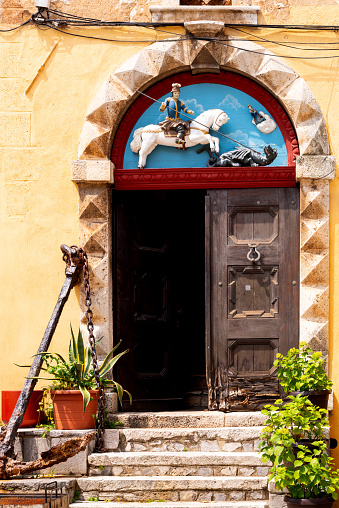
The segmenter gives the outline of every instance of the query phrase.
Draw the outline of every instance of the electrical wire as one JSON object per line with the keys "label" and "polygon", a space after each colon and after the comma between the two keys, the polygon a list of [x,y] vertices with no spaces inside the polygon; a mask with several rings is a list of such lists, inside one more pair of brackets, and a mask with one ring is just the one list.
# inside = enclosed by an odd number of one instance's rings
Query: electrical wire
{"label": "electrical wire", "polygon": [[[176,22],[131,22],[115,21],[113,22],[100,20],[93,18],[85,18],[53,9],[47,9],[50,13],[67,17],[71,19],[84,21],[85,22],[92,22],[102,26],[138,26],[142,27],[173,26],[184,26],[184,23]],[[244,27],[253,29],[262,28],[268,28],[294,30],[300,30],[339,31],[339,26],[335,25],[285,25],[263,24],[240,24],[224,23],[225,27],[235,28]]]}
{"label": "electrical wire", "polygon": [[[156,23],[134,22],[108,22],[92,18],[86,18],[51,9],[46,9],[47,13],[47,19],[41,13],[45,10],[40,7],[38,13],[33,14],[30,19],[17,26],[10,29],[2,29],[0,32],[8,32],[13,31],[29,23],[33,23],[41,28],[43,26],[67,35],[94,40],[107,41],[105,42],[136,43],[169,42],[169,39],[137,39],[139,40],[125,39],[126,40],[91,36],[76,33],[60,29],[58,25],[69,25],[81,27],[90,26],[128,26],[148,28],[154,31],[168,34],[178,37],[177,39],[171,38],[171,42],[189,40],[201,40],[212,41],[224,46],[254,54],[263,54],[263,52],[237,46],[227,43],[228,39],[223,39],[212,37],[179,36],[174,32],[159,27],[172,25],[179,26],[185,25],[182,23]],[[290,45],[296,43],[286,43],[275,41],[253,34],[252,35],[239,27],[258,28],[271,28],[305,30],[337,30],[339,27],[335,26],[284,25],[243,25],[225,24],[225,26],[231,28],[263,42],[289,48],[299,51],[336,51],[338,48],[300,48]],[[271,57],[293,59],[310,60],[339,58],[339,53],[334,55],[318,56],[273,55]],[[64,17],[61,19],[49,18],[49,14],[58,15]],[[237,39],[238,42],[248,41],[248,39]],[[330,44],[338,44],[339,43],[328,43]]]}
{"label": "electrical wire", "polygon": [[21,24],[12,28],[8,29],[0,29],[0,32],[9,32],[14,31],[27,24],[31,22],[31,18],[27,20]]}
{"label": "electrical wire", "polygon": [[[255,35],[253,36],[256,37],[256,40],[264,41],[265,42],[282,46],[287,47],[294,49],[306,51],[314,51],[315,49],[318,51],[333,51],[333,48],[299,48],[291,45],[291,44],[295,44],[295,42],[290,42],[289,44],[276,41],[274,41]],[[251,35],[246,32],[245,31],[238,28],[233,29],[243,33],[247,34],[245,35]],[[336,42],[330,44],[334,44],[338,45],[339,44],[339,40]],[[242,39],[240,40],[248,41],[248,39]],[[326,43],[319,43],[322,44],[328,44]],[[308,43],[303,43],[306,44],[310,44]]]}
{"label": "electrical wire", "polygon": [[[135,40],[127,39],[123,40],[119,39],[114,39],[76,34],[68,31],[62,30],[52,24],[48,24],[49,28],[64,34],[72,36],[77,37],[110,42],[131,43],[145,43],[156,42],[160,43],[173,42],[177,42],[187,40],[205,40],[212,41],[219,44],[232,49],[235,49],[249,53],[257,54],[262,55],[266,53],[263,51],[259,51],[251,50],[247,48],[243,48],[232,44],[227,44],[216,38],[196,37],[182,37],[175,39],[161,39]],[[274,58],[299,59],[300,60],[311,60],[326,59],[339,58],[339,54],[334,55],[318,56],[306,57],[308,56],[300,56],[284,55],[272,54],[271,57]]]}

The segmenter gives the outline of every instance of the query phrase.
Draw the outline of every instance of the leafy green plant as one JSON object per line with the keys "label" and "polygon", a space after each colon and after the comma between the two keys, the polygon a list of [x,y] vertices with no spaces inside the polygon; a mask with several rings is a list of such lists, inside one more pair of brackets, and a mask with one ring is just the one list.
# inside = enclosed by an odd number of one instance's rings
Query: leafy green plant
{"label": "leafy green plant", "polygon": [[[43,361],[43,365],[42,370],[48,374],[53,376],[52,378],[40,376],[35,378],[51,381],[50,390],[80,390],[83,397],[83,410],[84,412],[90,400],[90,394],[88,390],[97,389],[94,373],[91,362],[91,352],[89,346],[85,347],[83,337],[80,329],[76,340],[71,326],[71,338],[69,346],[68,360],[66,360],[58,353],[52,353],[46,352],[41,354]],[[115,381],[104,378],[105,374],[107,374],[121,357],[129,351],[127,350],[114,356],[112,356],[121,343],[121,340],[108,354],[99,368],[99,372],[100,378],[105,388],[108,387],[116,391],[121,404],[124,392],[128,394],[131,404],[132,400],[131,394]],[[101,338],[96,343],[100,342]]]}
{"label": "leafy green plant", "polygon": [[80,495],[80,491],[76,490],[75,489],[73,500],[72,498],[72,503],[74,503],[79,499]]}
{"label": "leafy green plant", "polygon": [[92,501],[97,502],[99,501],[99,497],[97,496],[90,496],[88,500],[88,501]]}
{"label": "leafy green plant", "polygon": [[46,433],[55,428],[54,416],[53,407],[53,402],[50,391],[49,389],[44,389],[42,399],[39,403],[39,406],[38,410],[39,414],[43,415],[41,423],[39,417],[39,423],[35,426],[38,428],[43,428],[44,430],[42,437],[46,437]]}
{"label": "leafy green plant", "polygon": [[289,402],[285,403],[279,398],[274,405],[268,405],[260,412],[267,416],[264,427],[260,436],[259,449],[262,453],[262,461],[266,463],[269,459],[275,466],[284,462],[293,461],[295,456],[293,451],[301,440],[309,440],[313,441],[325,439],[324,430],[329,424],[326,410],[313,405],[308,398],[299,395],[295,396],[288,396]]}
{"label": "leafy green plant", "polygon": [[333,384],[325,372],[324,368],[325,359],[321,352],[313,352],[306,342],[300,342],[299,349],[293,348],[288,351],[287,355],[278,354],[273,366],[278,366],[278,378],[283,389],[288,392],[295,391],[313,391],[330,390]]}
{"label": "leafy green plant", "polygon": [[[324,434],[324,427],[328,426],[327,411],[314,406],[307,397],[297,396],[288,396],[289,402],[285,403],[280,399],[276,401],[274,405],[267,405],[262,412],[267,418],[260,437],[259,449],[261,453],[261,459],[263,463],[271,462],[270,480],[274,479],[276,487],[279,491],[287,488],[292,498],[303,499],[331,496],[335,499],[339,498],[336,493],[339,486],[339,471],[334,470],[332,466],[332,460],[327,454],[327,446]],[[311,440],[307,447],[302,440]]]}
{"label": "leafy green plant", "polygon": [[327,455],[326,444],[324,441],[314,441],[312,450],[303,445],[299,445],[299,450],[294,461],[287,465],[286,464],[274,465],[271,470],[270,480],[274,479],[277,490],[282,490],[287,488],[292,498],[297,499],[309,499],[320,498],[328,496],[338,500],[338,495],[336,491],[339,489],[339,470],[333,469],[333,459]]}

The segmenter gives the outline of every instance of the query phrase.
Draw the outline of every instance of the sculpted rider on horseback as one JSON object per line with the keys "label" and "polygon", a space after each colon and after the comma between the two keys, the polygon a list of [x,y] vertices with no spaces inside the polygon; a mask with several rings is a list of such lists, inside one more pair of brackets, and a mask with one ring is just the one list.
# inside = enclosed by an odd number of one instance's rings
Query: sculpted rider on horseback
{"label": "sculpted rider on horseback", "polygon": [[185,147],[184,135],[189,132],[191,120],[186,121],[180,118],[180,112],[183,111],[184,113],[194,115],[194,111],[188,109],[185,105],[185,103],[179,100],[181,84],[177,83],[173,83],[171,92],[172,96],[167,98],[161,105],[160,109],[161,113],[167,109],[167,116],[164,121],[160,122],[159,125],[165,133],[165,136],[170,136],[170,130],[176,131],[177,135],[175,143],[183,145],[182,148]]}

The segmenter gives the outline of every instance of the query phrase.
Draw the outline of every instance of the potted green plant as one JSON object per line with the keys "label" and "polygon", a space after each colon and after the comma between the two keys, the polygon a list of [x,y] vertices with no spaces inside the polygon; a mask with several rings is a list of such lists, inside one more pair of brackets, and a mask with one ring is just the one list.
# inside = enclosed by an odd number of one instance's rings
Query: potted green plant
{"label": "potted green plant", "polygon": [[[85,347],[83,337],[80,329],[76,340],[71,326],[71,338],[69,346],[68,358],[66,361],[59,353],[42,352],[43,364],[42,370],[53,377],[40,376],[36,378],[51,381],[49,388],[53,401],[55,429],[73,429],[94,428],[99,393],[97,387],[91,362],[90,346]],[[121,404],[123,395],[126,392],[132,402],[131,394],[115,381],[103,377],[113,368],[116,363],[128,350],[113,356],[121,342],[119,342],[108,354],[99,368],[99,374],[104,387],[115,390]]]}
{"label": "potted green plant", "polygon": [[314,352],[306,342],[301,342],[298,348],[293,348],[289,350],[286,356],[278,353],[274,364],[278,369],[278,378],[282,388],[288,393],[293,394],[300,394],[304,396],[308,396],[313,404],[326,409],[328,403],[328,399],[333,383],[328,377],[324,369],[325,359],[321,352]]}
{"label": "potted green plant", "polygon": [[268,416],[261,434],[259,446],[262,463],[272,462],[269,480],[274,480],[276,489],[282,491],[287,488],[289,495],[284,498],[288,508],[292,508],[296,505],[330,507],[338,497],[336,491],[339,486],[339,471],[333,469],[332,464],[333,459],[327,456],[327,445],[324,434],[324,429],[328,424],[327,411],[313,405],[308,398],[300,395],[288,397],[290,401],[286,403],[280,399],[274,405],[266,406],[262,413]]}
{"label": "potted green plant", "polygon": [[338,497],[337,491],[339,488],[339,471],[333,468],[333,459],[327,455],[327,444],[323,441],[314,441],[312,450],[300,444],[297,455],[294,460],[288,464],[277,464],[272,467],[269,480],[275,479],[276,489],[282,491],[287,488],[289,494],[284,497],[284,500],[287,504],[287,508],[292,508],[296,506],[311,506],[326,507],[330,508]]}
{"label": "potted green plant", "polygon": [[313,405],[308,398],[298,395],[296,396],[288,396],[289,402],[278,399],[274,405],[268,405],[262,410],[262,414],[267,416],[264,427],[261,433],[261,439],[259,446],[263,458],[268,457],[276,465],[293,461],[298,450],[299,445],[306,445],[312,447],[313,441],[325,440],[324,430],[329,424],[328,418],[326,410]]}

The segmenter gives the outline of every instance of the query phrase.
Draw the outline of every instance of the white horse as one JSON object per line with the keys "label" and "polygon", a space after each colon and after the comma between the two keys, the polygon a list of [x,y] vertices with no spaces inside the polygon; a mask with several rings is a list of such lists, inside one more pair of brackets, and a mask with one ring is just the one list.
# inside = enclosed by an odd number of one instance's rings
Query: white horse
{"label": "white horse", "polygon": [[[210,144],[211,151],[217,155],[219,154],[219,139],[209,134],[209,129],[211,126],[213,130],[218,131],[222,125],[226,123],[229,119],[228,115],[220,109],[211,109],[204,112],[191,122],[190,127],[190,134],[185,136],[185,144],[187,148],[200,144]],[[175,137],[166,137],[162,129],[157,125],[148,125],[136,130],[133,135],[133,139],[130,145],[131,149],[134,153],[139,153],[139,160],[138,165],[139,169],[145,168],[147,156],[155,149],[157,145],[162,145],[175,147],[182,146],[175,144]]]}

